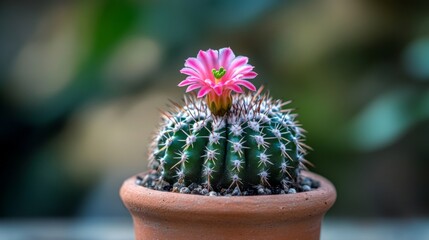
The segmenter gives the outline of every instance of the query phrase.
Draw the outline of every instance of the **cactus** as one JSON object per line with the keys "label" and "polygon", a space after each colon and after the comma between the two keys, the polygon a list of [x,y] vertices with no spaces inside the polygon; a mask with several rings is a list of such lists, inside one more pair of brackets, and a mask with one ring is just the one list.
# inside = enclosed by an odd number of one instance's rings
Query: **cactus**
{"label": "cactus", "polygon": [[150,155],[151,159],[150,167],[160,173],[161,179],[171,184],[175,182],[194,183],[204,184],[210,189],[229,188],[237,186],[241,188],[247,185],[279,186],[286,181],[296,181],[297,177],[305,162],[306,146],[302,141],[304,141],[303,130],[296,121],[296,115],[291,113],[290,109],[281,109],[288,102],[274,101],[266,95],[255,97],[251,95],[241,95],[235,99],[229,112],[223,116],[216,116],[211,114],[205,102],[195,98],[186,98],[186,105],[182,108],[177,107],[173,112],[164,114],[164,120],[160,131],[156,136]]}
{"label": "cactus", "polygon": [[[151,146],[149,155],[150,161],[149,168],[157,177],[156,181],[158,186],[171,185],[178,183],[188,185],[193,183],[202,185],[208,190],[219,191],[223,189],[237,189],[241,191],[256,185],[273,188],[279,188],[287,191],[288,187],[298,183],[300,171],[305,167],[306,160],[304,158],[309,147],[303,143],[305,136],[304,131],[296,120],[296,116],[291,109],[283,109],[289,102],[274,100],[267,93],[263,94],[261,88],[255,93],[244,94],[238,84],[251,90],[256,90],[252,84],[244,80],[256,77],[252,66],[248,65],[245,57],[235,57],[229,48],[218,51],[209,50],[205,52],[200,51],[198,58],[188,58],[182,73],[191,75],[178,86],[190,85],[187,90],[191,91],[198,87],[202,88],[198,95],[186,96],[184,106],[173,102],[172,110],[163,113],[163,120],[159,132],[155,134],[155,138]],[[218,65],[205,64],[209,54],[218,53]],[[211,77],[214,84],[207,86],[207,77]],[[200,81],[196,76],[199,76],[206,81]],[[200,74],[205,70],[208,75]],[[232,79],[233,83],[227,82]],[[239,73],[235,75],[230,72]],[[232,94],[231,90],[237,93]],[[215,88],[220,85],[219,89]]]}

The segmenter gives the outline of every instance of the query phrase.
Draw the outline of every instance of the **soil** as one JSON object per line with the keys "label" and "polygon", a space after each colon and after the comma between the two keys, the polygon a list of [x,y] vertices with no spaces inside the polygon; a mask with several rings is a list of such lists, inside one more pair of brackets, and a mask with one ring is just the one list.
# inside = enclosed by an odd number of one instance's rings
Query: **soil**
{"label": "soil", "polygon": [[307,192],[316,189],[320,186],[320,182],[312,179],[308,177],[300,176],[297,182],[283,182],[283,185],[274,187],[258,185],[248,187],[241,189],[238,187],[212,189],[209,192],[207,185],[192,183],[188,185],[181,183],[175,183],[172,185],[164,181],[159,181],[159,173],[148,173],[148,174],[136,177],[136,184],[142,186],[152,189],[157,190],[171,192],[177,192],[187,194],[192,194],[210,196],[241,196],[262,195],[293,194],[299,192]]}

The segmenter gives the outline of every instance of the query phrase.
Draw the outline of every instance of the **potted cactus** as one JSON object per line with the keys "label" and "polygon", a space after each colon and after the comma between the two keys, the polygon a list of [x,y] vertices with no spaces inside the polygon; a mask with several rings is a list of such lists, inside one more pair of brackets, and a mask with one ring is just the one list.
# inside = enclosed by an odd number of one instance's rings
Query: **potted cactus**
{"label": "potted cactus", "polygon": [[[261,88],[257,89],[249,80],[255,78],[256,74],[245,56],[235,56],[230,47],[217,50],[199,51],[197,58],[188,58],[181,73],[188,75],[178,86],[187,86],[183,105],[173,103],[170,110],[162,113],[163,120],[150,148],[149,157],[149,171],[131,178],[124,182],[120,194],[134,221],[136,239],[319,239],[321,223],[324,215],[333,204],[336,198],[335,188],[329,181],[318,175],[306,171],[306,165],[310,163],[304,158],[309,148],[304,142],[304,131],[296,120],[297,115],[284,107],[289,103],[273,99]],[[192,94],[194,90],[199,90],[197,94]],[[242,87],[249,91],[244,93]]]}

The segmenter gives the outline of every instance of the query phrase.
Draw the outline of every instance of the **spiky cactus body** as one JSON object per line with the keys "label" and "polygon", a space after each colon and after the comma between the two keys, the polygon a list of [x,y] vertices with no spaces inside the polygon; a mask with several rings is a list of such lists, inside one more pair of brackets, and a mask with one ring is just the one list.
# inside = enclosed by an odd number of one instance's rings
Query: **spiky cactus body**
{"label": "spiky cactus body", "polygon": [[172,111],[165,113],[160,132],[156,136],[150,152],[150,168],[159,174],[159,182],[166,182],[172,185],[177,182],[186,184],[197,183],[205,186],[210,190],[230,189],[237,187],[241,190],[251,186],[260,185],[268,187],[283,187],[287,183],[296,183],[301,169],[304,167],[306,150],[307,146],[303,143],[304,137],[303,132],[290,109],[282,109],[288,103],[272,99],[267,95],[253,94],[235,96],[231,109],[227,114],[221,117],[212,115],[205,101],[195,98],[185,98],[185,107],[180,107],[177,103]]}

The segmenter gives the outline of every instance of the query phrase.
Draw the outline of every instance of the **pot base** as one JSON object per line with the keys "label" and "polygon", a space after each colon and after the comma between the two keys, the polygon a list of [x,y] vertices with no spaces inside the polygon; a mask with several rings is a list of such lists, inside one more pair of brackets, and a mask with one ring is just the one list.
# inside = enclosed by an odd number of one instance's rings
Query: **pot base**
{"label": "pot base", "polygon": [[126,180],[121,188],[120,194],[123,201],[133,217],[136,239],[319,239],[321,223],[324,215],[336,200],[336,192],[334,186],[326,179],[313,173],[304,173],[304,175],[320,182],[320,187],[315,190],[293,194],[251,196],[215,197],[166,192],[149,189],[135,184],[135,177]]}

